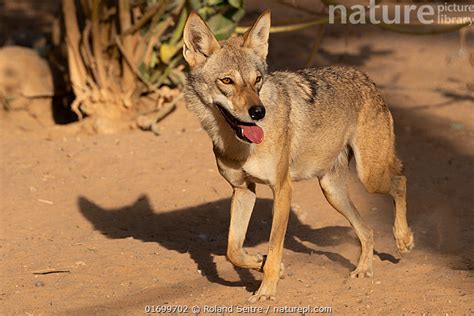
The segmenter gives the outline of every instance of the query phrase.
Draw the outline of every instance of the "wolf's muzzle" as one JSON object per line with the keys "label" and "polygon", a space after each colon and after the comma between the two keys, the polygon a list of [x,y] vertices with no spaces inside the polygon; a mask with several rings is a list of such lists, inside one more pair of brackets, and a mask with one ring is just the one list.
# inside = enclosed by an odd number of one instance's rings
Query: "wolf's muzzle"
{"label": "wolf's muzzle", "polygon": [[264,118],[266,113],[265,107],[261,105],[256,105],[258,106],[253,106],[249,108],[248,112],[250,116],[253,120],[260,120]]}

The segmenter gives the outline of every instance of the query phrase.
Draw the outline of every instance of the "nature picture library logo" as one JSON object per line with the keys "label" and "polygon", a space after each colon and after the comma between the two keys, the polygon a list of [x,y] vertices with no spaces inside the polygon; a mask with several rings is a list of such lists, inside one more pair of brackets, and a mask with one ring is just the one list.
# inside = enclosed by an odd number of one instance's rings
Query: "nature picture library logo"
{"label": "nature picture library logo", "polygon": [[377,0],[370,0],[368,6],[357,4],[347,7],[341,4],[333,5],[329,5],[329,23],[334,24],[336,20],[342,24],[381,24],[420,24],[431,25],[464,24],[472,26],[474,22],[474,4],[464,3],[454,3],[412,4],[377,4]]}

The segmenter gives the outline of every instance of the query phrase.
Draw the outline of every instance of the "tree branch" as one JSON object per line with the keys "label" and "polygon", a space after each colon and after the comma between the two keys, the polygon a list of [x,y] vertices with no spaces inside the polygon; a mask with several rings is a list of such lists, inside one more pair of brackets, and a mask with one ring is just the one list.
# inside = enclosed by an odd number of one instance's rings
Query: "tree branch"
{"label": "tree branch", "polygon": [[87,75],[85,67],[81,58],[79,46],[81,38],[78,25],[76,12],[76,8],[74,0],[63,0],[62,7],[64,16],[66,32],[66,36],[68,60],[68,64],[71,83],[76,96],[81,95],[86,87],[86,79]]}
{"label": "tree branch", "polygon": [[[135,90],[136,86],[134,79],[132,60],[131,58],[126,62],[122,62],[123,78],[123,90],[128,91]],[[131,20],[130,7],[129,0],[119,0],[119,11],[120,27],[121,31],[129,29],[131,26]],[[123,58],[126,60],[132,56],[133,56],[133,40],[130,35],[125,35],[127,36],[123,36],[123,46],[121,50]]]}
{"label": "tree branch", "polygon": [[139,79],[147,86],[148,90],[153,91],[157,89],[146,80],[141,75],[139,71],[133,63],[131,57],[126,53],[125,49],[120,40],[119,36],[116,36],[115,39],[116,44],[120,51],[124,59],[130,68],[136,76]]}
{"label": "tree branch", "polygon": [[102,47],[100,27],[100,20],[99,22],[100,14],[100,0],[93,0],[92,17],[92,36],[93,52],[96,65],[97,72],[98,78],[96,78],[98,84],[100,88],[107,88],[108,85],[106,84],[107,80],[102,53]]}
{"label": "tree branch", "polygon": [[[133,34],[137,31],[144,25],[160,11],[163,11],[167,2],[168,1],[162,1],[157,4],[148,9],[148,10],[134,25],[129,27],[123,31],[120,35],[122,38],[125,36]],[[160,16],[163,13],[161,12]]]}

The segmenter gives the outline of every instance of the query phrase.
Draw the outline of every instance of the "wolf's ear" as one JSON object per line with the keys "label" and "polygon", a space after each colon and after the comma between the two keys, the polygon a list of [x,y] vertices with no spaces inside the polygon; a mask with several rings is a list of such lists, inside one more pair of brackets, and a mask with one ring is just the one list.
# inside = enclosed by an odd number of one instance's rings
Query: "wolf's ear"
{"label": "wolf's ear", "polygon": [[267,57],[268,51],[268,42],[270,30],[271,22],[271,14],[270,10],[265,10],[259,17],[253,26],[243,35],[244,41],[243,46],[253,49],[255,53],[259,56],[264,59]]}
{"label": "wolf's ear", "polygon": [[218,42],[207,25],[197,13],[191,12],[187,19],[184,29],[183,38],[184,38],[183,53],[184,58],[190,66],[192,68],[202,63],[215,51],[221,47]]}

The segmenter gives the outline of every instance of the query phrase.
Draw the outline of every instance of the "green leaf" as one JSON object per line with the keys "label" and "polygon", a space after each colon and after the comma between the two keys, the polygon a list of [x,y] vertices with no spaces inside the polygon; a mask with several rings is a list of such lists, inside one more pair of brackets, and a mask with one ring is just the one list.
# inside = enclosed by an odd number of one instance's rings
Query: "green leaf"
{"label": "green leaf", "polygon": [[242,7],[242,0],[228,0],[229,4],[235,8],[239,8],[238,9]]}
{"label": "green leaf", "polygon": [[237,10],[232,14],[232,16],[231,17],[234,22],[238,22],[245,14],[245,10],[241,8]]}
{"label": "green leaf", "polygon": [[199,0],[189,0],[190,5],[193,10],[197,10],[201,8],[202,6],[202,2]]}
{"label": "green leaf", "polygon": [[182,36],[183,31],[188,14],[188,11],[186,7],[184,7],[181,12],[178,23],[170,39],[170,44],[175,45],[179,40]]}
{"label": "green leaf", "polygon": [[159,68],[154,70],[152,74],[150,76],[149,82],[156,83],[156,82],[162,75],[164,70],[163,69],[159,67]]}
{"label": "green leaf", "polygon": [[231,35],[235,28],[235,25],[232,20],[229,19],[220,14],[218,14],[213,16],[208,20],[208,24],[218,40],[222,40],[226,39]]}
{"label": "green leaf", "polygon": [[158,57],[156,52],[153,52],[151,56],[150,64],[150,68],[154,68],[158,63],[159,62]]}
{"label": "green leaf", "polygon": [[173,69],[169,74],[169,76],[168,76],[173,83],[178,86],[180,86],[184,85],[185,81],[185,76],[183,72],[177,69]]}
{"label": "green leaf", "polygon": [[177,50],[176,46],[165,43],[163,43],[160,48],[160,58],[163,63],[168,64],[171,60],[172,58],[175,54]]}
{"label": "green leaf", "polygon": [[222,0],[207,0],[207,5],[212,6],[218,5],[224,1]]}
{"label": "green leaf", "polygon": [[206,20],[207,20],[208,17],[213,15],[217,12],[216,11],[213,7],[203,7],[199,9],[198,12],[199,15]]}
{"label": "green leaf", "polygon": [[138,70],[141,76],[147,80],[149,80],[149,75],[147,70],[148,70],[145,64],[143,62],[138,66]]}
{"label": "green leaf", "polygon": [[[184,1],[186,0],[170,0],[172,1],[167,0],[170,2],[168,2],[168,6],[173,9],[179,6]],[[164,0],[159,0],[162,1]]]}

